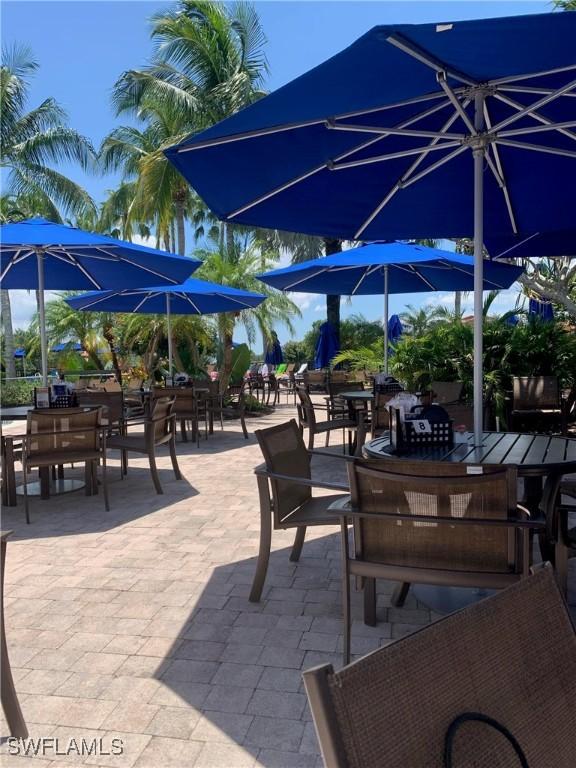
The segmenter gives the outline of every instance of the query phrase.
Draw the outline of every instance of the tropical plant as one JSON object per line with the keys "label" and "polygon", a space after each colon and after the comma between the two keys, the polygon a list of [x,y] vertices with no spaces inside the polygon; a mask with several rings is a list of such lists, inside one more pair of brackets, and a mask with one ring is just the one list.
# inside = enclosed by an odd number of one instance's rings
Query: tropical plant
{"label": "tropical plant", "polygon": [[29,79],[36,71],[38,66],[29,49],[16,45],[3,51],[0,72],[0,109],[2,116],[0,134],[1,138],[0,165],[6,172],[5,193],[21,199],[31,196],[53,220],[59,220],[61,212],[77,215],[96,210],[93,201],[84,189],[67,177],[55,170],[53,166],[65,162],[76,162],[84,169],[88,169],[95,157],[94,151],[89,141],[68,126],[66,113],[54,99],[49,98],[30,111],[25,111],[29,93]]}
{"label": "tropical plant", "polygon": [[225,389],[230,376],[232,361],[232,344],[234,329],[239,322],[244,326],[249,342],[254,343],[257,328],[268,342],[271,337],[271,332],[277,323],[283,323],[293,332],[291,318],[301,314],[296,304],[285,294],[265,285],[256,278],[258,274],[272,266],[270,261],[255,245],[252,235],[246,235],[242,237],[235,236],[232,244],[212,241],[212,248],[196,250],[195,255],[204,262],[195,274],[201,278],[216,283],[267,295],[267,299],[255,309],[248,309],[232,313],[224,313],[217,315],[215,321],[217,326],[219,339],[223,349],[223,362],[221,374],[221,387]]}
{"label": "tropical plant", "polygon": [[202,218],[206,218],[211,227],[215,221],[164,155],[164,149],[181,141],[189,134],[208,127],[262,96],[261,88],[267,65],[263,49],[265,38],[255,9],[245,2],[228,5],[210,0],[181,0],[174,9],[157,14],[152,20],[152,38],[155,44],[153,63],[144,69],[125,72],[115,84],[113,99],[117,114],[133,114],[146,126],[143,130],[127,127],[118,128],[104,141],[101,154],[105,168],[124,167],[124,181],[136,181],[134,197],[129,207],[129,216],[149,222],[153,220],[164,243],[168,242],[173,221],[177,231],[177,252],[185,254],[185,219],[191,220],[197,230],[203,231]]}
{"label": "tropical plant", "polygon": [[443,315],[442,309],[436,306],[428,305],[418,308],[412,305],[407,305],[405,312],[401,313],[400,317],[404,325],[407,326],[407,332],[411,335],[417,337],[427,333],[432,327],[436,325]]}

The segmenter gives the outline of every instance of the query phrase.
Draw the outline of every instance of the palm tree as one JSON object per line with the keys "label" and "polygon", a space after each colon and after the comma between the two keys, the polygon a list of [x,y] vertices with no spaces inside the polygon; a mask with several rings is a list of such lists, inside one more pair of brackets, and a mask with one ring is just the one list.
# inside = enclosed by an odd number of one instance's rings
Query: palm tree
{"label": "palm tree", "polygon": [[246,331],[250,344],[254,343],[257,328],[265,339],[270,341],[273,328],[278,323],[284,323],[292,333],[293,329],[291,318],[301,314],[297,306],[286,294],[266,286],[257,279],[257,275],[272,266],[270,258],[255,245],[253,236],[234,237],[232,249],[220,241],[212,241],[212,249],[199,249],[194,254],[204,262],[194,275],[212,282],[265,294],[268,298],[259,307],[232,313],[224,313],[217,315],[216,320],[220,342],[223,350],[223,363],[221,377],[221,388],[226,389],[232,368],[232,343],[234,330],[238,323],[242,323]]}
{"label": "palm tree", "polygon": [[[165,242],[174,221],[177,233],[178,253],[185,254],[185,219],[192,220],[199,227],[198,202],[185,181],[164,156],[164,149],[183,140],[188,134],[205,128],[235,112],[263,95],[260,88],[267,66],[263,50],[265,39],[256,11],[247,3],[236,3],[229,7],[221,3],[205,0],[181,0],[174,9],[153,17],[152,37],[156,45],[153,63],[144,69],[125,72],[116,83],[112,99],[118,114],[133,114],[147,126],[143,131],[127,128],[116,129],[105,141],[102,154],[106,168],[124,167],[126,180],[136,179],[137,187],[132,206],[142,216],[157,212],[156,224]],[[232,228],[227,226],[223,230],[232,247]]]}
{"label": "palm tree", "polygon": [[438,323],[439,312],[439,308],[428,305],[420,308],[415,307],[411,304],[406,306],[407,311],[400,315],[402,322],[411,328],[411,335],[415,337],[422,336],[432,327]]}
{"label": "palm tree", "polygon": [[28,48],[15,46],[3,51],[0,72],[0,108],[2,115],[0,134],[1,139],[0,164],[7,174],[5,193],[20,197],[32,196],[41,204],[44,211],[51,212],[51,219],[58,220],[61,211],[77,215],[89,211],[95,211],[94,203],[85,190],[70,179],[55,170],[51,165],[73,161],[78,162],[83,169],[89,168],[95,156],[92,146],[88,140],[66,125],[67,115],[54,99],[49,98],[27,113],[26,106],[29,89],[29,77],[39,68]]}

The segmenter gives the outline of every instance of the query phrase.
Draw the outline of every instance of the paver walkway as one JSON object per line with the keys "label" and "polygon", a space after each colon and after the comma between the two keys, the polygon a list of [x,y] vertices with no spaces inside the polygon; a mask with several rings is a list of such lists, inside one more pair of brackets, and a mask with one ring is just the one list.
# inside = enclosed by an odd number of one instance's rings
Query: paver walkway
{"label": "paver walkway", "polygon": [[[118,460],[110,461],[110,512],[105,513],[101,496],[85,497],[82,492],[31,503],[32,525],[25,525],[22,505],[4,511],[2,528],[15,530],[9,543],[5,595],[10,656],[23,711],[33,737],[53,737],[44,755],[32,758],[10,755],[7,742],[2,747],[2,766],[98,765],[131,768],[264,766],[271,768],[320,766],[321,761],[301,679],[301,670],[322,662],[341,663],[339,536],[337,528],[311,530],[298,565],[288,561],[292,532],[274,532],[271,563],[261,604],[247,601],[258,545],[259,517],[254,468],[262,459],[252,431],[294,417],[293,407],[282,405],[272,415],[247,420],[251,438],[246,442],[233,421],[197,449],[194,444],[177,444],[183,480],[176,482],[164,453],[159,463],[164,495],[156,495],[144,459],[131,458],[128,478],[120,480]],[[357,620],[353,628],[353,652],[364,653],[423,626],[435,617],[410,595],[403,609],[390,608],[391,583],[379,584],[379,626],[370,629]],[[323,478],[345,479],[344,461],[315,458],[315,469]],[[83,740],[99,739],[99,754],[80,757],[73,750]],[[354,616],[361,618],[359,598],[354,596]]]}

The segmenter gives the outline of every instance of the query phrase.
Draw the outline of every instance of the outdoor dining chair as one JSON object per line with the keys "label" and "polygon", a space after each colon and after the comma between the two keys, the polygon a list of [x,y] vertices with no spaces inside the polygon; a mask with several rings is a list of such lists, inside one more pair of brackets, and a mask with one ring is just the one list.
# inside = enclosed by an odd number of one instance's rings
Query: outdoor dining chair
{"label": "outdoor dining chair", "polygon": [[22,464],[24,480],[23,486],[26,521],[30,524],[29,505],[26,478],[31,469],[36,468],[47,475],[51,467],[80,463],[84,463],[87,486],[93,491],[97,491],[97,467],[100,462],[102,466],[102,484],[105,509],[109,510],[106,468],[106,449],[107,445],[106,428],[101,426],[102,408],[95,408],[88,410],[84,408],[50,408],[31,410],[28,415],[26,435],[22,439]]}
{"label": "outdoor dining chair", "polygon": [[131,421],[130,427],[137,425],[143,426],[144,430],[138,434],[130,433],[128,429],[123,435],[112,436],[108,441],[108,448],[121,450],[121,471],[122,475],[126,474],[128,467],[127,454],[132,452],[147,455],[154,485],[157,493],[162,495],[163,491],[156,464],[156,449],[163,445],[168,445],[173,469],[176,479],[180,481],[181,475],[177,461],[176,448],[176,440],[175,415],[173,411],[175,401],[173,397],[154,398],[149,417],[139,421]]}
{"label": "outdoor dining chair", "polygon": [[303,678],[325,766],[332,768],[469,768],[480,766],[487,768],[572,768],[576,763],[576,712],[574,694],[576,687],[576,637],[569,613],[555,582],[551,567],[544,566],[522,581],[360,659],[336,672],[328,663],[305,672]]}
{"label": "outdoor dining chair", "polygon": [[559,586],[566,598],[568,594],[568,560],[576,557],[576,479],[569,477],[565,479],[553,473],[547,477],[544,487],[540,509],[546,524],[546,533],[540,537],[540,545],[542,557],[553,562]]}
{"label": "outdoor dining chair", "polygon": [[101,421],[101,425],[109,428],[109,430],[122,431],[125,418],[124,399],[122,391],[112,391],[93,389],[82,389],[76,393],[77,401],[79,406],[98,407],[102,407]]}
{"label": "outdoor dining chair", "polygon": [[[348,464],[351,501],[340,510],[343,552],[342,563],[344,630],[344,659],[347,664],[350,657],[350,575],[363,579],[365,624],[376,625],[376,578],[399,582],[391,602],[397,606],[403,605],[411,583],[461,587],[503,588],[528,575],[531,562],[530,530],[544,530],[544,522],[530,522],[528,512],[517,504],[517,473],[515,467],[498,465],[475,466],[440,462],[403,461],[380,459],[357,459]],[[354,558],[350,553],[347,531],[349,522],[354,526]]]}
{"label": "outdoor dining chair", "polygon": [[239,384],[229,384],[224,395],[224,408],[231,410],[235,417],[239,418],[244,438],[248,439],[249,436],[245,421],[246,405],[246,380]]}
{"label": "outdoor dining chair", "polygon": [[512,431],[521,431],[530,427],[537,431],[543,427],[559,427],[562,435],[567,435],[567,403],[560,388],[558,378],[554,376],[513,377],[513,395],[511,417],[511,425]]}
{"label": "outdoor dining chair", "polygon": [[198,448],[200,444],[200,421],[204,420],[204,429],[206,439],[208,435],[207,411],[204,403],[200,405],[200,397],[192,386],[179,387],[173,386],[152,388],[152,403],[159,399],[170,398],[174,400],[173,416],[180,425],[181,434],[183,442],[188,442],[188,435],[186,426],[189,421],[192,425],[192,439],[196,441]]}
{"label": "outdoor dining chair", "polygon": [[[348,435],[348,441],[349,451],[352,452],[352,432],[358,429],[358,422],[348,417],[330,418],[327,404],[323,405],[319,403],[313,403],[306,387],[298,385],[297,390],[299,401],[297,409],[300,430],[308,429],[308,449],[312,450],[314,446],[315,435],[323,434],[327,437],[325,443],[328,447],[330,433],[336,430],[342,430],[343,442],[343,451],[346,447],[346,431]],[[316,410],[322,410],[327,418],[321,421],[316,420]]]}
{"label": "outdoor dining chair", "polygon": [[1,703],[11,736],[17,738],[24,739],[28,738],[28,730],[21,709],[14,684],[8,651],[5,629],[4,604],[4,589],[6,558],[7,540],[12,531],[0,531],[0,636],[1,674],[0,684],[1,692]]}
{"label": "outdoor dining chair", "polygon": [[[295,528],[296,534],[290,557],[292,563],[299,560],[305,537],[307,527],[313,525],[335,525],[337,518],[326,513],[332,501],[347,499],[348,485],[324,482],[311,477],[311,458],[315,453],[333,458],[341,458],[333,454],[307,450],[295,420],[254,432],[266,463],[256,468],[260,507],[260,544],[257,566],[249,598],[253,603],[260,600],[267,572],[270,553],[272,530]],[[312,488],[334,490],[340,493],[316,497],[312,495]]]}

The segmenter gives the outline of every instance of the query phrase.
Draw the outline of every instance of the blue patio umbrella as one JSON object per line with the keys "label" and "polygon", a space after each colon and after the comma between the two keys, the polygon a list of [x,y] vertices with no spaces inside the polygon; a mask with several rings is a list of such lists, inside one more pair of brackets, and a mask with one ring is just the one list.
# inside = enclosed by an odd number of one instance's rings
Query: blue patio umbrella
{"label": "blue patio umbrella", "polygon": [[172,349],[171,314],[187,314],[200,315],[233,312],[256,307],[265,300],[266,296],[227,286],[191,278],[179,285],[151,287],[147,288],[89,292],[66,300],[71,307],[77,310],[128,313],[166,314],[168,325],[169,369],[172,373]]}
{"label": "blue patio umbrella", "polygon": [[274,333],[272,343],[268,346],[265,357],[265,363],[271,365],[277,366],[283,363],[283,353],[281,345],[276,335]]}
{"label": "blue patio umbrella", "polygon": [[83,350],[82,344],[78,342],[64,342],[56,344],[52,348],[52,352],[58,353],[66,351],[74,351],[79,352]]}
{"label": "blue patio umbrella", "polygon": [[168,157],[219,217],[226,221],[339,238],[362,240],[474,236],[476,273],[474,300],[475,336],[474,359],[475,439],[482,440],[482,283],[484,227],[491,234],[555,230],[573,225],[573,182],[576,165],[574,91],[576,84],[576,13],[546,14],[416,25],[384,25],[373,28],[345,50],[237,114],[167,150]]}
{"label": "blue patio umbrella", "polygon": [[43,383],[47,384],[47,349],[45,325],[44,290],[78,290],[144,286],[154,281],[158,284],[177,284],[183,281],[200,265],[199,261],[173,255],[144,246],[117,240],[98,234],[36,218],[0,226],[0,286],[4,289],[37,289],[39,298],[39,321],[41,342]]}
{"label": "blue patio umbrella", "polygon": [[502,258],[541,258],[572,257],[576,256],[576,229],[564,229],[566,230],[533,232],[532,234],[524,234],[493,236],[487,234],[485,240],[486,247],[491,257],[495,259]]}
{"label": "blue patio umbrella", "polygon": [[326,368],[340,349],[338,338],[334,326],[328,322],[321,323],[319,336],[316,345],[314,362],[315,368]]}
{"label": "blue patio umbrella", "polygon": [[[415,244],[400,242],[388,242],[365,245],[323,258],[307,261],[263,274],[259,279],[278,289],[311,293],[349,295],[384,295],[384,318],[385,338],[388,327],[388,294],[440,291],[470,290],[474,288],[474,261],[472,257]],[[484,266],[482,289],[489,290],[509,288],[523,271],[522,267],[487,260]],[[384,352],[384,368],[387,373],[388,344],[385,339]]]}
{"label": "blue patio umbrella", "polygon": [[[387,330],[387,334],[388,342],[393,344],[399,340],[403,332],[403,325],[398,315],[394,314],[389,318]],[[393,354],[393,350],[389,349],[388,351],[388,355]]]}
{"label": "blue patio umbrella", "polygon": [[529,301],[528,318],[537,318],[545,322],[552,322],[554,319],[554,313],[552,305],[550,302],[544,302],[534,298],[530,298]]}
{"label": "blue patio umbrella", "polygon": [[20,359],[26,357],[26,352],[24,348],[23,347],[19,347],[14,350],[14,358]]}

